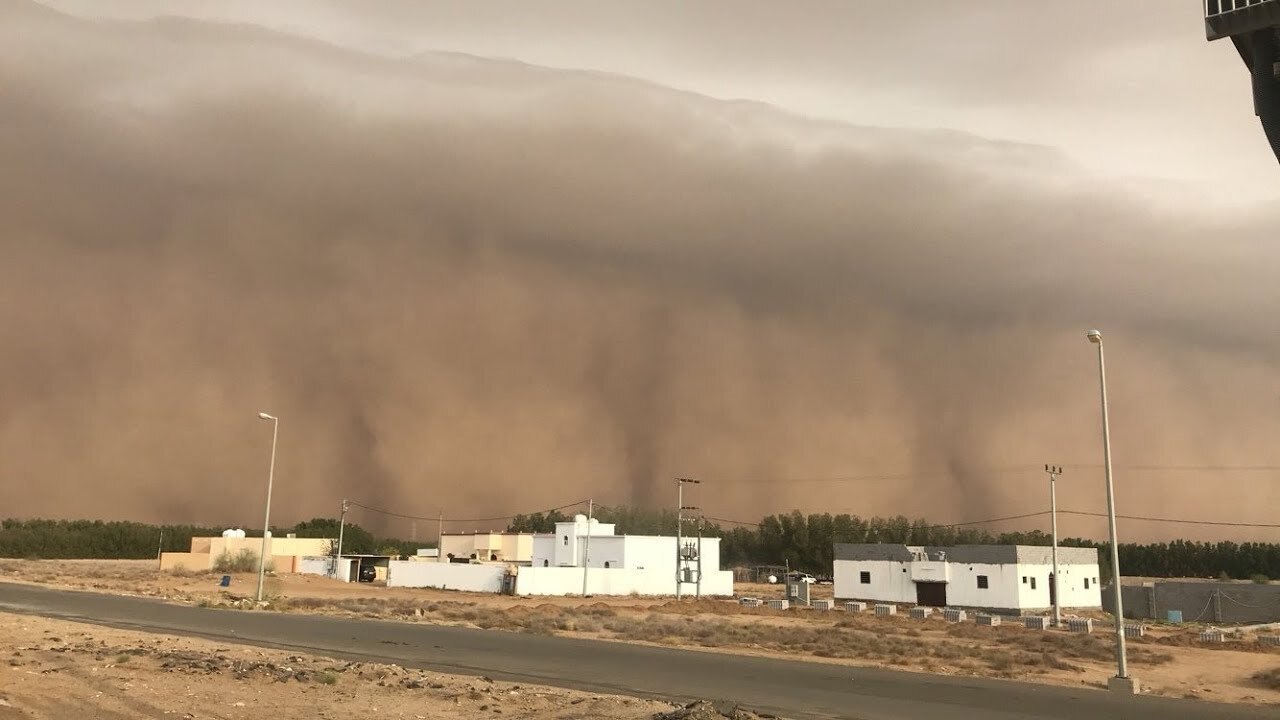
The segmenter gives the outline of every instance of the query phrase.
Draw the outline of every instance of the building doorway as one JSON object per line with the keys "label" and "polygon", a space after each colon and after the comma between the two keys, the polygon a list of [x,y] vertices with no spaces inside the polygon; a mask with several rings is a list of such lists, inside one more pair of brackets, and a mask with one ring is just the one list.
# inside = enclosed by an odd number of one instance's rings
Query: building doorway
{"label": "building doorway", "polygon": [[946,594],[946,583],[938,582],[916,582],[917,594],[917,603],[920,606],[935,607],[944,607],[947,605]]}
{"label": "building doorway", "polygon": [[1050,607],[1055,607],[1057,604],[1057,589],[1055,581],[1055,577],[1053,573],[1050,573],[1049,578]]}

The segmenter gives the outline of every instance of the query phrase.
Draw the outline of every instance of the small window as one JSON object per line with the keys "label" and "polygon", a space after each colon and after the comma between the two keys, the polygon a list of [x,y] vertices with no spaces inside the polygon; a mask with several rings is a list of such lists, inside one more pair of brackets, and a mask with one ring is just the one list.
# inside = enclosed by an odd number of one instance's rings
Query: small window
{"label": "small window", "polygon": [[1036,578],[1034,577],[1030,577],[1030,589],[1035,590],[1036,588]]}
{"label": "small window", "polygon": [[1090,587],[1090,579],[1085,577],[1084,582],[1084,589],[1089,589]]}
{"label": "small window", "polygon": [[610,561],[605,561],[604,563],[604,567],[605,569],[609,569],[610,567]]}
{"label": "small window", "polygon": [[549,565],[549,561],[548,559],[544,559],[543,562],[543,567],[548,567]]}
{"label": "small window", "polygon": [[1026,576],[1022,576],[1022,582],[1023,584],[1027,584],[1028,582],[1028,577]]}
{"label": "small window", "polygon": [[566,535],[567,536],[563,536],[563,545],[566,546],[567,546],[568,542],[568,536]]}
{"label": "small window", "polygon": [[977,587],[980,589],[988,589],[988,576],[984,575],[977,575]]}
{"label": "small window", "polygon": [[871,584],[871,573],[868,571],[860,571],[860,584]]}

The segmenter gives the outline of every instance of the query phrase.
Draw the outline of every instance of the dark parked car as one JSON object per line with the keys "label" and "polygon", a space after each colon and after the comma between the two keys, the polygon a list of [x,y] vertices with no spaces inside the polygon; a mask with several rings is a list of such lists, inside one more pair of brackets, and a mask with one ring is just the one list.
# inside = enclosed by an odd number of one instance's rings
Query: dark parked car
{"label": "dark parked car", "polygon": [[359,568],[358,577],[359,582],[372,582],[377,578],[376,568],[372,565],[364,565]]}

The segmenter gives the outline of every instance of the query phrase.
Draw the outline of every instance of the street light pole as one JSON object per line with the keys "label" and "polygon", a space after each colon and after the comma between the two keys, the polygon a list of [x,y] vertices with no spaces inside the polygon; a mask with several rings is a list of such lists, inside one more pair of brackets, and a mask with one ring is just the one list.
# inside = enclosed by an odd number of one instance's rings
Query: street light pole
{"label": "street light pole", "polygon": [[266,420],[271,420],[273,424],[272,449],[270,462],[262,542],[259,563],[256,599],[258,603],[262,603],[265,568],[265,560],[267,549],[269,526],[270,509],[278,432],[279,418],[260,411],[259,418]]}
{"label": "street light pole", "polygon": [[1058,557],[1058,533],[1056,513],[1056,477],[1062,473],[1062,468],[1058,466],[1052,466],[1045,464],[1045,471],[1049,474],[1050,484],[1051,516],[1052,546],[1052,570],[1051,589],[1054,615],[1053,619],[1054,627],[1061,627],[1060,591]]}
{"label": "street light pole", "polygon": [[1102,427],[1111,557],[1113,591],[1114,595],[1116,644],[1118,678],[1124,679],[1128,678],[1124,628],[1124,620],[1118,556],[1118,545],[1112,467],[1104,352],[1101,332],[1095,329],[1087,332],[1088,340],[1097,345],[1101,396]]}

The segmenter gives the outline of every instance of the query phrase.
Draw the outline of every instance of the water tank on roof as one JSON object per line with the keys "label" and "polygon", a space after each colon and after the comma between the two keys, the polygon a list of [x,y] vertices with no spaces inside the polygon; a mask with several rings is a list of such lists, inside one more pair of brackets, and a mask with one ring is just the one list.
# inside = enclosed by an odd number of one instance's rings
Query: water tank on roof
{"label": "water tank on roof", "polygon": [[246,537],[246,532],[242,529],[235,529],[233,537],[242,539]]}
{"label": "water tank on roof", "polygon": [[225,529],[221,535],[224,538],[230,538],[235,536],[235,530],[231,529]]}
{"label": "water tank on roof", "polygon": [[587,521],[587,517],[582,514],[578,514],[574,516],[574,523],[583,523]]}

